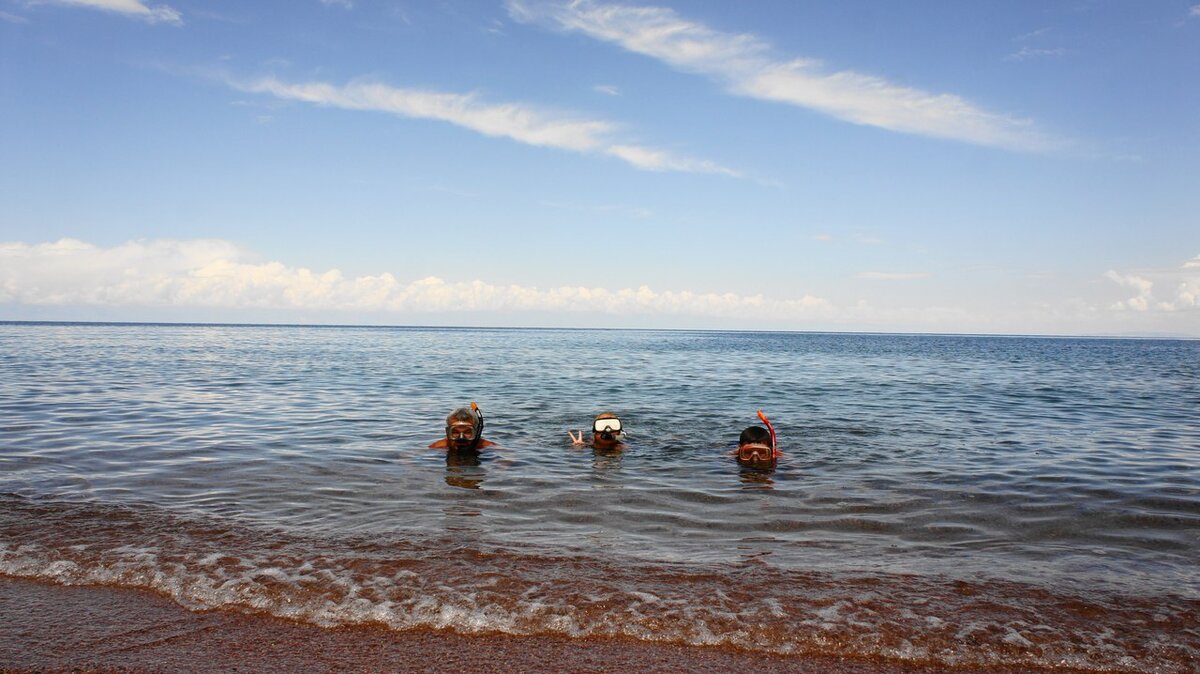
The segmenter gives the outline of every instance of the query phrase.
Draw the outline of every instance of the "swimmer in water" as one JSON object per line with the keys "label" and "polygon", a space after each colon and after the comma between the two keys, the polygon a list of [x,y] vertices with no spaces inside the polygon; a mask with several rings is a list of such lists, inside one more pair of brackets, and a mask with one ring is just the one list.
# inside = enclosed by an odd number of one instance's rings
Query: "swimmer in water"
{"label": "swimmer in water", "polygon": [[[615,450],[624,448],[623,440],[624,436],[620,419],[614,413],[606,412],[598,415],[594,418],[591,442],[592,447],[599,450]],[[578,436],[568,431],[573,445],[580,446],[585,445],[582,431],[578,431]]]}
{"label": "swimmer in water", "polygon": [[766,415],[760,410],[758,416],[766,426],[750,426],[741,433],[735,455],[737,462],[744,466],[760,469],[770,469],[775,467],[778,459],[782,454],[778,447],[775,431]]}
{"label": "swimmer in water", "polygon": [[470,406],[459,408],[450,413],[446,420],[445,433],[446,437],[431,444],[429,448],[438,448],[447,449],[454,452],[476,452],[481,449],[497,444],[487,440],[482,437],[484,422],[483,416],[477,404],[472,402]]}

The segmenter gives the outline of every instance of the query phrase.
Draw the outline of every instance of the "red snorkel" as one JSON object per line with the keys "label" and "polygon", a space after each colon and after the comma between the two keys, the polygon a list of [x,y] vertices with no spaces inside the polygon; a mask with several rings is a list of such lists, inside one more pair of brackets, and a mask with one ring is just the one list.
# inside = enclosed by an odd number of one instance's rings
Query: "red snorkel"
{"label": "red snorkel", "polygon": [[770,434],[772,451],[772,454],[777,457],[781,454],[780,450],[778,448],[776,431],[768,418],[762,410],[758,410],[757,413],[758,418],[765,424]]}

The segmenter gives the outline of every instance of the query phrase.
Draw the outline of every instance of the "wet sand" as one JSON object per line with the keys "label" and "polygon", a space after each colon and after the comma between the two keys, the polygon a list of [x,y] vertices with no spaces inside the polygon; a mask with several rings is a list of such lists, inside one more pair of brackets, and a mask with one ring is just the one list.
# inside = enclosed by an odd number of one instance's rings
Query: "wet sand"
{"label": "wet sand", "polygon": [[[281,672],[395,671],[414,672],[603,672],[662,671],[685,672],[738,671],[811,672],[819,674],[943,672],[945,665],[819,656],[773,656],[720,648],[687,647],[621,639],[575,639],[554,636],[468,635],[425,629],[397,631],[377,626],[326,628],[275,618],[228,611],[193,612],[151,592],[103,587],[68,587],[0,576],[0,672],[62,671]],[[1027,667],[997,666],[957,670],[996,674],[1032,671]]]}

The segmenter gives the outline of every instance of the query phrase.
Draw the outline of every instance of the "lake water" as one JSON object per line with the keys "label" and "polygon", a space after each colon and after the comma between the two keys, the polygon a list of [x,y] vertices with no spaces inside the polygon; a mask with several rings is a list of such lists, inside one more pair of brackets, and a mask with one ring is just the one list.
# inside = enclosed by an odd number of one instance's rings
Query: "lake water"
{"label": "lake water", "polygon": [[[96,584],[153,589],[196,611],[222,606],[332,626],[357,623],[589,637],[615,635],[693,645],[717,644],[758,651],[880,656],[955,666],[1002,662],[1137,671],[1195,671],[1200,653],[1200,341],[661,331],[47,324],[0,323],[0,574],[64,584]],[[427,447],[442,436],[445,414],[474,400],[486,415],[485,437],[500,444],[473,461]],[[785,455],[773,472],[743,471],[728,454],[759,408],[772,417]],[[572,446],[566,431],[582,429],[601,411],[616,411],[630,434],[619,454]]]}

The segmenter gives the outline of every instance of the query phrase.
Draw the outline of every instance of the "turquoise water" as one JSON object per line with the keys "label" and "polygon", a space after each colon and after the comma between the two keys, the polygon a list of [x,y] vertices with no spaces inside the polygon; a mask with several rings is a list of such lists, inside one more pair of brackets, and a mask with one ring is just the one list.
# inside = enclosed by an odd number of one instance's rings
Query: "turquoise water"
{"label": "turquoise water", "polygon": [[[1001,657],[1151,671],[1186,671],[1200,650],[1200,475],[1200,342],[1184,341],[726,332],[33,324],[0,324],[0,573],[71,583],[94,582],[154,588],[191,607],[232,606],[331,625],[365,621],[524,633],[617,634],[687,643],[720,643],[785,652],[834,649],[971,664]],[[475,460],[453,460],[426,445],[440,437],[446,412],[476,400],[487,417],[485,436],[501,445]],[[743,471],[727,454],[759,408],[772,416],[785,456],[772,472]],[[627,449],[615,455],[572,446],[567,436],[602,411],[617,411],[629,432]],[[1125,631],[1107,636],[1104,622],[1070,612],[1072,601],[1099,608]],[[1143,631],[1127,627],[1135,609],[1149,616]]]}

